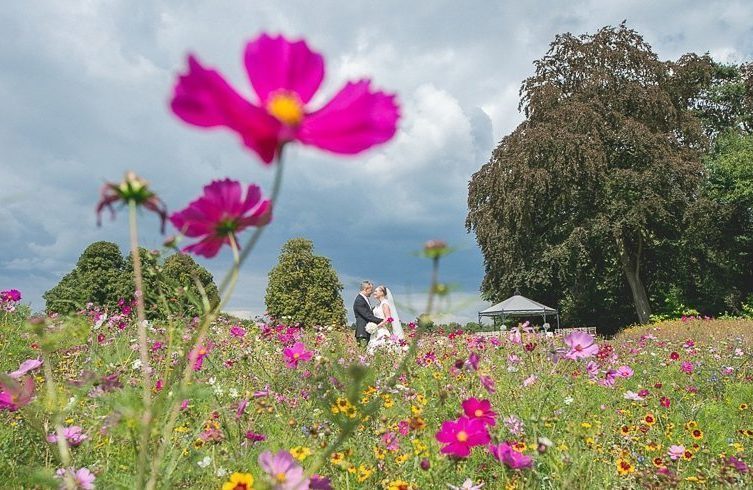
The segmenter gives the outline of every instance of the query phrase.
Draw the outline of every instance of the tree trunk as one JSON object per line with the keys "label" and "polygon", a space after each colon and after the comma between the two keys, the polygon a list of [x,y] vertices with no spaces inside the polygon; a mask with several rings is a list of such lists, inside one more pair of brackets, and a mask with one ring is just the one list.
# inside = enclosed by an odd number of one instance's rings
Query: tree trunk
{"label": "tree trunk", "polygon": [[642,248],[642,240],[639,239],[637,250],[634,254],[630,251],[628,245],[624,239],[618,238],[617,243],[618,252],[620,257],[621,264],[632,293],[634,304],[639,321],[642,324],[648,323],[651,312],[647,294],[644,286],[640,278],[640,263]]}

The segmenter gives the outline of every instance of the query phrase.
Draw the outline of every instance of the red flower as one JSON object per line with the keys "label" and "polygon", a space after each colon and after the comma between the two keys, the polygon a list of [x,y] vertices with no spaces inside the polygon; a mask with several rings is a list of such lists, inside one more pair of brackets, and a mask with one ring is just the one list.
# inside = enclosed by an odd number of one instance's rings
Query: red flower
{"label": "red flower", "polygon": [[230,238],[249,226],[265,226],[271,219],[271,208],[269,200],[263,200],[260,188],[250,184],[244,198],[241,183],[228,179],[212,182],[204,187],[204,195],[190,203],[188,207],[169,216],[171,223],[187,237],[203,237],[200,241],[184,248],[183,251],[190,252],[210,258],[215,256],[223,244],[230,244]]}
{"label": "red flower", "polygon": [[490,438],[485,425],[481,419],[472,419],[461,416],[455,421],[446,421],[442,423],[441,430],[435,434],[435,438],[441,443],[447,444],[441,449],[442,453],[461,458],[465,458],[469,456],[472,447],[489,443]]}
{"label": "red flower", "polygon": [[485,425],[494,426],[496,423],[496,412],[491,410],[491,405],[489,400],[479,400],[475,398],[470,398],[462,402],[462,405],[465,415],[472,419],[476,419],[481,420]]}
{"label": "red flower", "polygon": [[281,36],[273,37],[263,34],[246,45],[244,57],[246,72],[258,99],[252,102],[245,99],[215,70],[206,68],[192,55],[188,56],[188,72],[181,75],[175,87],[171,105],[173,112],[187,123],[201,127],[225,127],[238,134],[245,146],[257,153],[266,164],[272,162],[284,144],[294,140],[336,153],[355,154],[391,139],[395,135],[399,111],[393,95],[371,89],[369,80],[349,82],[327,103],[317,110],[310,111],[307,106],[319,88],[324,76],[324,60],[320,54],[311,50],[304,40],[290,41]]}

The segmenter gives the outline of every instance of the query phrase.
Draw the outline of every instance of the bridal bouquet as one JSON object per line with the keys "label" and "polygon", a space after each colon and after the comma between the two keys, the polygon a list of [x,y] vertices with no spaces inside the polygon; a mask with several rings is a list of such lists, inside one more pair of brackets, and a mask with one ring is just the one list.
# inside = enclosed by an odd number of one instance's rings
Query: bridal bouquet
{"label": "bridal bouquet", "polygon": [[378,328],[377,324],[373,322],[368,322],[370,323],[367,323],[365,328],[367,333],[371,334],[370,335],[375,333],[376,332]]}

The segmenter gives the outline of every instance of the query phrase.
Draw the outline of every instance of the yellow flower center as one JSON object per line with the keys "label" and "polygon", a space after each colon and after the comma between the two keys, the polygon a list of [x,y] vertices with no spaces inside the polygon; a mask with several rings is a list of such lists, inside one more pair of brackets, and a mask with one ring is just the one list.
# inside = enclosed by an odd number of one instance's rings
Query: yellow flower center
{"label": "yellow flower center", "polygon": [[459,442],[464,442],[468,440],[468,436],[466,432],[461,430],[461,431],[458,432],[456,437]]}
{"label": "yellow flower center", "polygon": [[279,483],[284,483],[286,480],[286,474],[281,472],[275,475],[276,481]]}
{"label": "yellow flower center", "polygon": [[281,91],[271,96],[267,103],[267,109],[269,113],[283,123],[292,126],[297,126],[302,120],[304,115],[303,106],[296,94],[284,91]]}
{"label": "yellow flower center", "polygon": [[298,353],[294,353],[293,357],[294,359],[298,359],[300,356],[300,354]]}
{"label": "yellow flower center", "polygon": [[474,413],[476,417],[480,417],[485,413],[480,409],[476,409]]}

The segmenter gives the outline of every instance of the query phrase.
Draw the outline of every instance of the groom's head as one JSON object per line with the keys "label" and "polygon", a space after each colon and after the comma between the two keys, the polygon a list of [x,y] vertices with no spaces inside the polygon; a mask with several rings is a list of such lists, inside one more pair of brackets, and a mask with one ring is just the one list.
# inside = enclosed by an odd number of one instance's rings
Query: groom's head
{"label": "groom's head", "polygon": [[366,296],[370,296],[373,290],[373,286],[371,282],[369,281],[362,281],[361,283],[360,292]]}

